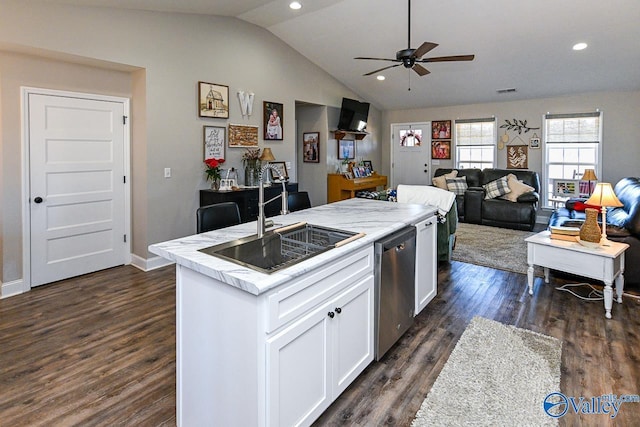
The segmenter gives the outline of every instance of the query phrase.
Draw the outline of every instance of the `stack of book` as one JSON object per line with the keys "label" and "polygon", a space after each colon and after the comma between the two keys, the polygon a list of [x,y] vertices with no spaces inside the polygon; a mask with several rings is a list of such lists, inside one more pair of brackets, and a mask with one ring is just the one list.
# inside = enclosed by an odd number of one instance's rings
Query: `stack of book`
{"label": "stack of book", "polygon": [[580,231],[580,227],[566,226],[550,226],[550,238],[553,239],[571,241],[575,242],[579,236]]}

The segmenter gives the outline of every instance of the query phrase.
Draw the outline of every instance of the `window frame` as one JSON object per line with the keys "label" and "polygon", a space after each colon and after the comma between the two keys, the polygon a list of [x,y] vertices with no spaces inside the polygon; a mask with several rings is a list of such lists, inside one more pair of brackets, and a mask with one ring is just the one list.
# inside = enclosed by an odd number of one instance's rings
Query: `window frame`
{"label": "window frame", "polygon": [[[497,164],[497,119],[494,117],[485,117],[487,118],[464,119],[456,119],[454,122],[454,126],[455,132],[453,140],[454,144],[453,154],[453,166],[457,169],[461,169],[460,164],[460,153],[459,151],[461,147],[492,147],[493,154],[490,166],[486,166],[487,161],[481,162],[476,162],[470,161],[472,167],[477,167],[481,169],[488,167],[495,168]],[[493,134],[491,138],[491,143],[460,144],[459,140],[460,136],[458,129],[458,124],[468,124],[470,123],[492,123],[493,127]],[[474,166],[473,163],[478,163],[478,165]]]}

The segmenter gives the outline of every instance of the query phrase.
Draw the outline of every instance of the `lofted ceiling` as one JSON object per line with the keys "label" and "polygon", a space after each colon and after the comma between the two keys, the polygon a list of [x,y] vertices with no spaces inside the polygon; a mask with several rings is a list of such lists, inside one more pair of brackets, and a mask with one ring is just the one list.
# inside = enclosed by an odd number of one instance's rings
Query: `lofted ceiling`
{"label": "lofted ceiling", "polygon": [[[604,90],[640,90],[640,3],[636,0],[536,0],[450,1],[412,0],[411,48],[416,48],[424,41],[439,43],[424,57],[475,54],[473,62],[448,62],[424,64],[432,73],[422,77],[402,66],[384,71],[384,82],[363,74],[391,64],[387,62],[354,60],[356,56],[394,58],[396,51],[407,48],[407,0],[299,0],[304,6],[298,11],[289,10],[288,0],[44,0],[48,2],[92,6],[231,16],[262,26],[381,110],[394,110],[549,97]],[[588,43],[588,49],[573,52],[572,46],[578,42]],[[516,88],[515,92],[499,94],[498,89]]]}

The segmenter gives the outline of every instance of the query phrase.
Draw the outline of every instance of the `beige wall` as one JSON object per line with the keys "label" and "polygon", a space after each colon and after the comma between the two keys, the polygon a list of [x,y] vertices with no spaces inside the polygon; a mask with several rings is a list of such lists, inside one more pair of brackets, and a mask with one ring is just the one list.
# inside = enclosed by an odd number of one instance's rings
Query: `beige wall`
{"label": "beige wall", "polygon": [[[385,112],[382,121],[382,140],[386,141],[382,148],[382,156],[386,159],[390,159],[390,128],[392,123],[420,122],[436,120],[482,118],[496,116],[498,127],[505,123],[505,119],[527,119],[529,127],[542,127],[542,115],[548,113],[563,113],[590,112],[600,109],[603,113],[603,161],[602,166],[603,176],[599,179],[614,184],[625,176],[639,176],[638,163],[640,156],[640,145],[637,140],[640,133],[640,121],[638,117],[640,110],[640,91],[631,92],[599,92],[563,97],[496,103],[492,103]],[[542,150],[530,150],[529,169],[542,172]],[[519,135],[512,131],[507,132],[512,140],[517,135],[527,143],[535,131],[541,137],[542,129]],[[499,150],[497,168],[506,168],[506,150]],[[432,172],[439,167],[451,167],[452,161],[441,160],[439,166],[433,166]],[[504,129],[497,128],[500,136],[504,133]],[[386,172],[391,168],[387,161]]]}
{"label": "beige wall", "polygon": [[[357,98],[355,94],[264,29],[233,18],[89,8],[10,0],[0,0],[0,49],[36,52],[52,57],[75,58],[79,62],[103,61],[124,65],[127,88],[122,95],[132,97],[132,143],[133,253],[143,260],[151,257],[146,248],[150,244],[195,233],[195,210],[198,204],[198,189],[207,188],[202,165],[203,148],[202,141],[203,125],[226,125],[230,123],[258,125],[262,131],[262,102],[266,100],[284,103],[284,140],[265,143],[261,138],[258,145],[271,147],[278,160],[295,162],[295,100],[302,100],[316,104],[338,107],[343,96]],[[19,116],[15,118],[16,98],[11,94],[2,96],[2,183],[2,238],[3,282],[21,278],[20,192],[21,185]],[[228,85],[230,89],[230,120],[198,118],[196,102],[198,80]],[[103,71],[95,68],[87,79],[71,89],[101,93],[105,84]],[[16,88],[22,85],[50,86],[56,82],[42,80],[32,83],[20,73],[5,78],[4,62],[0,68],[2,85]],[[254,114],[248,119],[241,116],[236,94],[238,90],[255,92]],[[227,166],[241,167],[242,149],[226,147]],[[164,179],[164,167],[172,168],[172,178]],[[292,179],[298,179],[293,170]]]}

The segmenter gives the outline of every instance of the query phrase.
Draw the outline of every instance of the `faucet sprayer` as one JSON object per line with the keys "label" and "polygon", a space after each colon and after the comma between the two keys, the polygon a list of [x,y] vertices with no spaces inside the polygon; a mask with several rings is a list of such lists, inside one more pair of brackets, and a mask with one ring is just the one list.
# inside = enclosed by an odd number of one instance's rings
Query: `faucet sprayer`
{"label": "faucet sprayer", "polygon": [[285,215],[289,213],[288,206],[288,196],[286,186],[287,178],[281,175],[277,178],[281,181],[283,189],[282,193],[265,202],[264,199],[264,188],[263,175],[266,170],[271,170],[280,175],[280,171],[274,166],[269,163],[261,168],[259,175],[259,193],[258,208],[257,231],[257,238],[263,238],[265,230],[265,219],[264,208],[266,205],[280,197],[282,201],[280,214]]}

